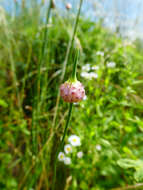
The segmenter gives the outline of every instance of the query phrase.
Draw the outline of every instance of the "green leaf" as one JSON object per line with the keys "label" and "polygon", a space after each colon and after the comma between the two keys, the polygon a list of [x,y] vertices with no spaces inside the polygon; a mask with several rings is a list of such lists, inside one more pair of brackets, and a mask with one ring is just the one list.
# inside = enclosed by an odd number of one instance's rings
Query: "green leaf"
{"label": "green leaf", "polygon": [[110,142],[104,139],[101,139],[100,141],[103,146],[107,147],[111,146]]}
{"label": "green leaf", "polygon": [[4,100],[0,99],[0,106],[4,107],[5,108],[9,107],[8,106],[8,105]]}
{"label": "green leaf", "polygon": [[143,161],[139,160],[125,159],[121,159],[117,161],[117,164],[121,167],[125,169],[132,168],[136,168],[143,164]]}
{"label": "green leaf", "polygon": [[143,167],[139,168],[138,168],[135,173],[134,176],[134,177],[136,180],[137,181],[142,181],[143,179]]}

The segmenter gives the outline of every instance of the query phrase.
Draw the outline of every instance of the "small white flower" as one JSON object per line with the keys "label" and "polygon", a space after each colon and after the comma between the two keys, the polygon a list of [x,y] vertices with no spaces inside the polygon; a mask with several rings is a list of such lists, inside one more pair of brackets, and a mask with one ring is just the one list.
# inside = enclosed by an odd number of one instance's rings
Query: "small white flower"
{"label": "small white flower", "polygon": [[77,153],[77,157],[80,158],[84,157],[83,156],[83,152],[81,151]]}
{"label": "small white flower", "polygon": [[82,66],[82,70],[85,71],[90,71],[90,64],[85,64],[87,65]]}
{"label": "small white flower", "polygon": [[98,74],[93,72],[89,73],[91,80],[93,78],[97,79],[98,78]]}
{"label": "small white flower", "polygon": [[65,165],[70,165],[71,163],[71,158],[69,157],[65,157],[64,160]]}
{"label": "small white flower", "polygon": [[75,105],[79,105],[79,103],[77,102],[72,103]]}
{"label": "small white flower", "polygon": [[96,148],[99,152],[102,148],[101,145],[96,145]]}
{"label": "small white flower", "polygon": [[94,66],[90,69],[95,70],[99,70],[99,66]]}
{"label": "small white flower", "polygon": [[84,78],[88,79],[89,77],[89,73],[87,72],[81,72],[81,76]]}
{"label": "small white flower", "polygon": [[62,152],[60,152],[58,156],[59,161],[64,161],[65,157],[64,153]]}
{"label": "small white flower", "polygon": [[107,62],[107,67],[110,68],[114,68],[116,65],[116,63],[114,62],[109,62],[108,64]]}
{"label": "small white flower", "polygon": [[83,99],[84,100],[88,99],[87,98],[86,94]]}
{"label": "small white flower", "polygon": [[71,144],[73,146],[80,146],[81,144],[80,139],[81,138],[75,135],[71,135],[68,139],[68,140]]}
{"label": "small white flower", "polygon": [[72,152],[72,148],[70,144],[68,144],[64,146],[64,150],[66,154],[67,154]]}
{"label": "small white flower", "polygon": [[82,72],[81,75],[83,77],[90,80],[93,78],[96,78],[94,79],[98,78],[98,74],[93,72],[87,73],[89,72]]}
{"label": "small white flower", "polygon": [[98,51],[97,50],[96,55],[104,56],[104,52],[100,51]]}

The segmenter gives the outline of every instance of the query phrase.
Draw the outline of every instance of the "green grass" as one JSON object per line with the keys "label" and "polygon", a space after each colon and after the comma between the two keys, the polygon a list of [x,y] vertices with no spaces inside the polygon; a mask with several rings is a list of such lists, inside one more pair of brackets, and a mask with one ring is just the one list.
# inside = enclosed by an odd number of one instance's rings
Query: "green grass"
{"label": "green grass", "polygon": [[[47,18],[48,25],[43,22],[42,4],[38,5],[35,2],[33,8],[24,7],[20,10],[20,14],[12,18],[6,12],[3,16],[3,22],[0,23],[0,118],[0,190],[17,190],[21,189],[28,190],[50,190],[53,181],[55,157],[65,126],[68,113],[68,104],[61,100],[59,94],[59,87],[62,82],[69,79],[72,73],[74,60],[77,49],[80,49],[80,57],[77,69],[77,77],[85,86],[87,98],[80,103],[73,106],[72,116],[65,140],[65,144],[68,144],[68,137],[73,134],[79,136],[81,140],[81,147],[73,147],[73,152],[68,155],[71,159],[71,165],[66,165],[58,160],[57,165],[57,176],[55,186],[57,190],[107,190],[125,187],[129,185],[133,188],[138,189],[137,184],[143,182],[143,161],[142,157],[143,151],[142,146],[143,140],[143,123],[142,74],[143,51],[139,41],[129,44],[129,40],[120,38],[117,34],[110,31],[102,26],[102,22],[94,23],[82,16],[78,21],[77,14],[73,16],[70,10],[66,12],[63,16],[58,9],[49,9],[51,13],[50,23]],[[83,72],[97,74],[99,77],[90,79],[85,78]],[[90,71],[84,71],[83,68],[86,64],[90,65]],[[116,66],[112,68],[108,67],[109,62],[115,62]],[[83,152],[83,158],[76,157],[79,151]],[[95,66],[99,66],[98,71],[91,68]],[[104,52],[104,56],[98,54],[99,51]]]}

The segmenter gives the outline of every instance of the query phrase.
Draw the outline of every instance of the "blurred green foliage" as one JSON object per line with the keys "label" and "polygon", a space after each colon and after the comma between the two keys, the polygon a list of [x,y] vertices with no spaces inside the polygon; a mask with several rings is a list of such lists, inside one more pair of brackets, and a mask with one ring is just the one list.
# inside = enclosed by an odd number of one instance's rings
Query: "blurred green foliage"
{"label": "blurred green foliage", "polygon": [[[102,26],[102,22],[95,23],[82,17],[79,22],[77,35],[75,39],[74,48],[81,48],[81,53],[77,75],[84,85],[86,90],[87,99],[74,106],[68,135],[75,134],[81,138],[81,146],[74,150],[71,156],[71,165],[66,166],[62,163],[58,162],[58,169],[56,186],[57,190],[80,190],[106,190],[128,185],[133,185],[139,182],[143,182],[143,150],[142,146],[143,140],[143,102],[142,87],[143,79],[142,54],[143,50],[139,42],[133,43],[126,39],[121,39],[117,34],[110,31]],[[19,189],[30,190],[50,189],[52,181],[54,156],[62,134],[66,116],[67,104],[61,100],[56,122],[57,126],[56,134],[52,140],[54,145],[48,144],[46,148],[39,157],[38,161],[35,161],[36,157],[32,153],[32,144],[31,137],[33,110],[37,71],[37,67],[42,40],[44,25],[40,12],[40,5],[32,9],[28,8],[24,8],[19,15],[12,20],[6,13],[3,13],[3,21],[0,25],[0,115],[0,190],[15,190]],[[41,89],[44,89],[41,104],[40,116],[38,114],[39,122],[37,127],[38,133],[38,147],[40,152],[46,141],[51,137],[51,130],[53,121],[62,65],[65,59],[67,47],[71,34],[74,19],[73,15],[69,16],[70,12],[63,16],[56,10],[52,10],[52,16],[51,21],[48,25],[48,41],[45,55],[42,67],[42,72]],[[70,76],[74,55],[74,50],[67,65],[65,80]],[[84,77],[83,72],[90,73],[95,73],[97,77],[92,79]],[[83,152],[83,158],[77,158],[76,155],[79,150]],[[88,65],[89,69],[84,71],[83,66]],[[114,62],[115,66],[111,67],[107,65]],[[18,104],[18,95],[20,100],[20,104]],[[93,69],[96,65],[99,69]],[[68,143],[67,138],[65,144]]]}

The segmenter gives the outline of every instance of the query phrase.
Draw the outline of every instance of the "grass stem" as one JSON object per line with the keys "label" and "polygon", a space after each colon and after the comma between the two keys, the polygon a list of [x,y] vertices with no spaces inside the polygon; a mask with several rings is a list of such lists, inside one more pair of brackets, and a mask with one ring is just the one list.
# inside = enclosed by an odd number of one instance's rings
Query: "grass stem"
{"label": "grass stem", "polygon": [[36,118],[36,122],[32,122],[33,124],[35,123],[35,126],[31,126],[34,131],[31,133],[35,135],[31,135],[33,136],[32,141],[34,143],[31,143],[37,147],[35,147],[33,148],[37,150],[33,151],[37,153],[38,150],[37,143],[38,145],[37,141],[38,133],[37,135],[38,131],[37,128],[39,120],[40,112],[40,105],[39,107],[40,100],[41,84],[41,68],[43,63],[45,52],[46,47],[47,43],[47,35],[48,31],[47,24],[48,26],[51,10],[52,0],[50,0],[47,12],[46,21],[44,29],[44,34],[43,36],[42,45],[39,58],[38,65],[37,83],[37,94],[35,99],[36,103],[34,103],[34,113],[36,110],[36,117],[34,117],[32,118],[35,120],[34,118]]}

